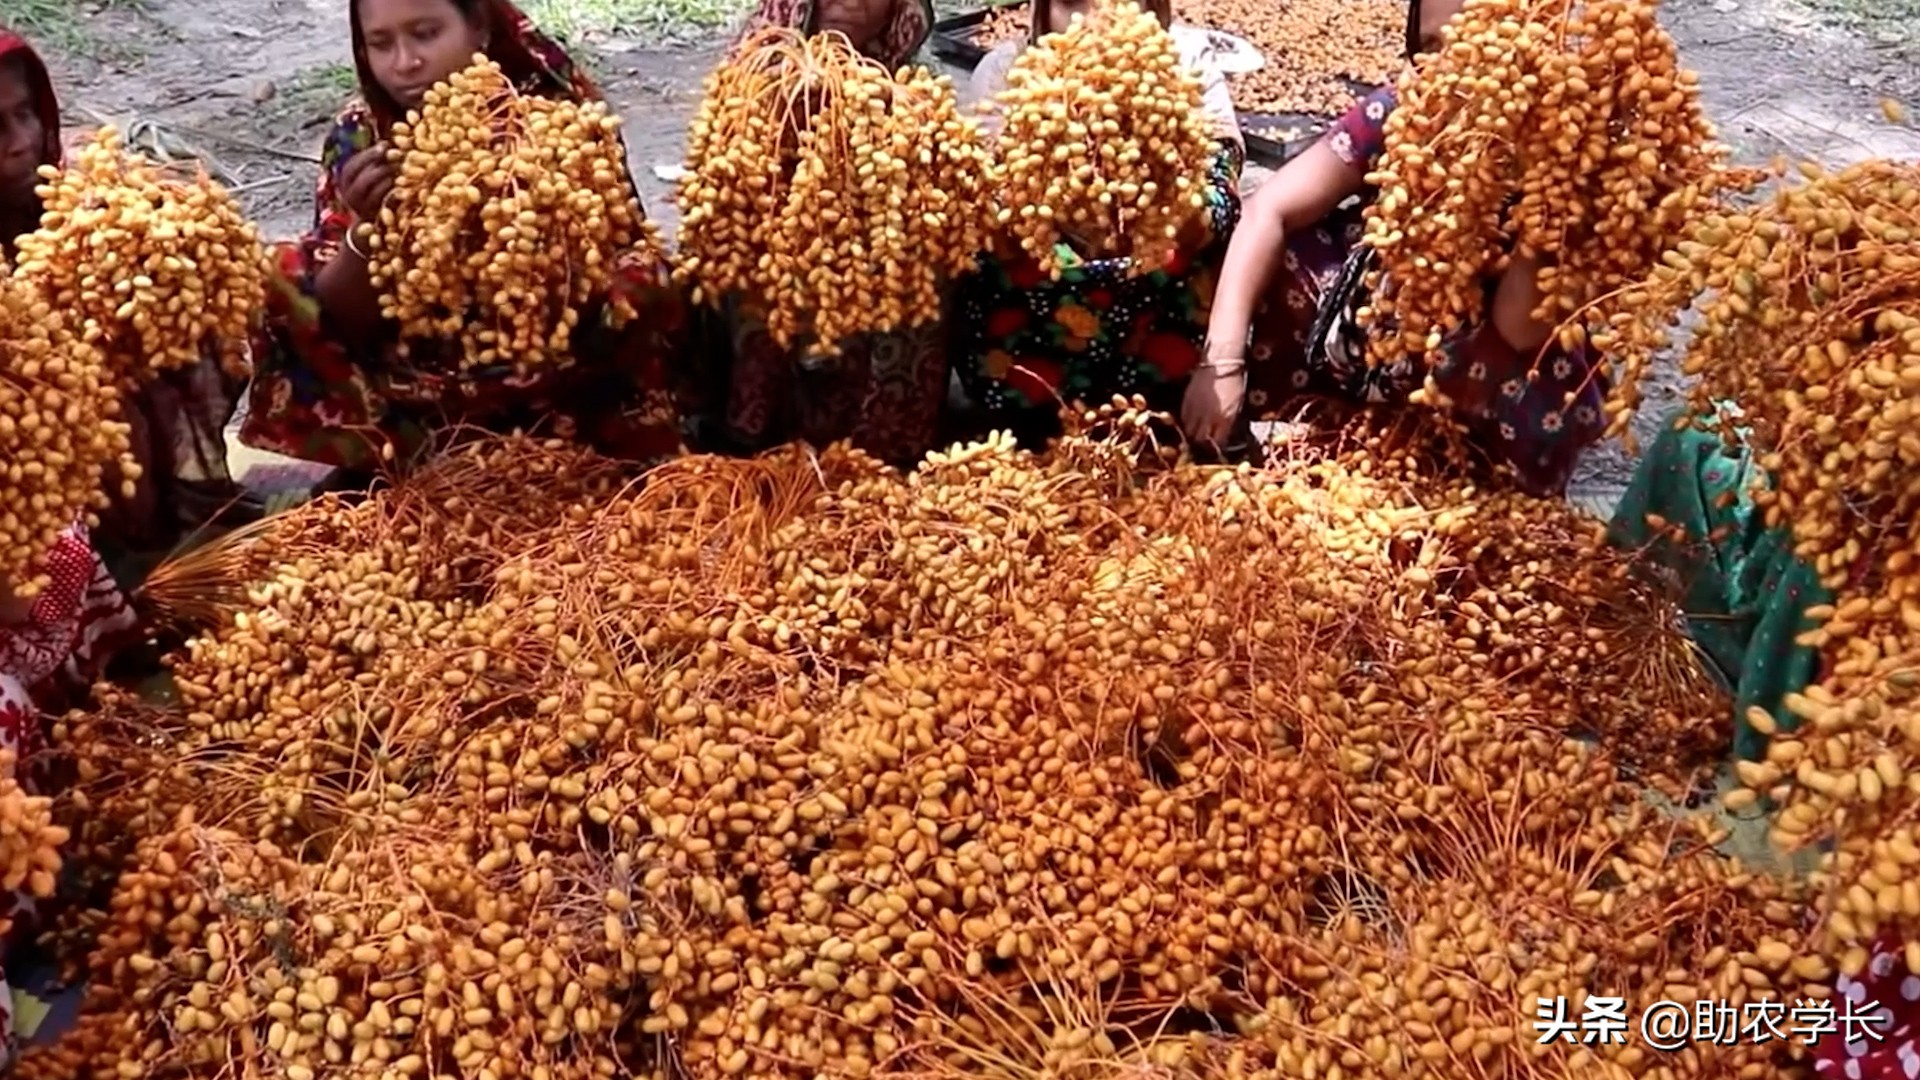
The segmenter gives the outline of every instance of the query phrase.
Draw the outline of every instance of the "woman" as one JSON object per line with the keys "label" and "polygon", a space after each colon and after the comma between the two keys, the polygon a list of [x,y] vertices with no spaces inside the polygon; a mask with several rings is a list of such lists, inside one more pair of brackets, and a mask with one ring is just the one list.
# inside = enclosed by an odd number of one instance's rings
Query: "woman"
{"label": "woman", "polygon": [[[226,371],[212,354],[196,366],[160,373],[127,390],[124,412],[131,429],[133,456],[143,469],[132,498],[121,498],[118,479],[110,476],[107,488],[116,500],[104,513],[94,540],[111,554],[165,555],[216,516],[228,520],[258,509],[228,474],[225,433],[244,385],[244,377]],[[16,238],[37,228],[42,207],[36,191],[40,166],[62,164],[59,109],[47,69],[32,48],[20,37],[0,30],[0,253],[11,259]]]}
{"label": "woman", "polygon": [[[1751,494],[1764,477],[1740,431],[1732,444],[1718,432],[1680,423],[1685,414],[1674,417],[1644,456],[1609,525],[1609,540],[1616,546],[1643,553],[1646,565],[1684,589],[1690,636],[1710,658],[1734,693],[1735,758],[1762,761],[1770,739],[1747,720],[1751,708],[1771,713],[1780,732],[1794,732],[1801,719],[1784,706],[1784,697],[1825,679],[1820,652],[1795,640],[1816,627],[1807,610],[1834,602],[1813,567],[1795,555],[1791,527],[1767,528]],[[1870,1036],[1856,1026],[1843,1026],[1820,1037],[1812,1046],[1816,1080],[1911,1080],[1920,1074],[1920,972],[1907,969],[1905,942],[1888,931],[1871,943],[1867,968],[1855,976],[1838,975],[1833,990],[1842,1015],[1877,1016]],[[1855,570],[1856,584],[1874,562],[1870,547]]]}
{"label": "woman", "polygon": [[761,0],[745,28],[744,35],[769,27],[788,27],[807,34],[837,32],[844,34],[858,51],[894,70],[912,60],[931,34],[934,13],[930,0]]}
{"label": "woman", "polygon": [[[1373,194],[1365,178],[1384,148],[1384,128],[1396,95],[1385,87],[1358,103],[1318,142],[1281,168],[1251,197],[1227,255],[1210,317],[1205,356],[1182,404],[1183,425],[1191,438],[1222,445],[1237,436],[1244,406],[1256,419],[1285,419],[1284,407],[1301,398],[1331,398],[1352,403],[1401,401],[1424,377],[1412,360],[1374,370],[1364,363],[1366,334],[1358,319],[1370,251],[1361,244],[1363,207]],[[1510,466],[1523,489],[1541,496],[1563,492],[1580,453],[1603,432],[1604,374],[1586,352],[1564,352],[1553,341],[1552,327],[1531,316],[1539,297],[1537,261],[1516,257],[1487,287],[1487,316],[1445,341],[1434,377],[1477,446],[1495,461]],[[1408,10],[1408,60],[1432,44],[1465,0],[1413,0]]]}
{"label": "woman", "polygon": [[[868,334],[843,343],[837,356],[810,356],[799,348],[781,348],[766,331],[763,315],[738,297],[701,316],[705,346],[697,351],[680,387],[696,443],[701,449],[749,454],[799,439],[819,446],[846,439],[883,461],[909,467],[936,445],[948,378],[945,349],[937,311],[923,325],[885,334]],[[926,0],[764,0],[745,28],[747,33],[776,25],[807,33],[840,32],[865,55],[892,70],[910,62],[932,31],[932,9]]]}
{"label": "woman", "polygon": [[1613,516],[1609,538],[1617,547],[1644,552],[1646,562],[1684,591],[1690,634],[1733,689],[1735,700],[1735,754],[1753,761],[1765,756],[1766,739],[1745,720],[1749,708],[1757,706],[1773,714],[1782,728],[1791,730],[1799,720],[1782,706],[1784,695],[1817,680],[1818,651],[1797,644],[1795,638],[1812,628],[1803,615],[1807,608],[1832,602],[1814,569],[1794,555],[1794,541],[1788,528],[1767,529],[1750,493],[1761,476],[1747,449],[1729,446],[1719,433],[1668,423],[1642,459]]}
{"label": "woman", "polygon": [[[1151,0],[1145,6],[1169,28],[1185,62],[1202,83],[1205,116],[1217,143],[1208,178],[1208,203],[1172,266],[1145,275],[1129,276],[1124,258],[1080,262],[1054,281],[1026,254],[998,252],[982,260],[981,270],[960,282],[954,341],[954,363],[977,422],[984,427],[1012,429],[1029,443],[1039,443],[1056,432],[1061,406],[1076,403],[1103,405],[1116,395],[1145,397],[1152,408],[1173,412],[1201,353],[1216,272],[1240,213],[1237,185],[1245,150],[1228,87],[1203,30],[1173,25],[1169,0]],[[973,76],[973,96],[987,103],[1000,93],[1019,54],[1048,33],[1064,31],[1089,5],[1088,0],[1033,0],[1028,39],[1001,44],[980,63]]]}
{"label": "woman", "polygon": [[[45,562],[51,583],[32,601],[16,598],[4,577],[0,577],[0,750],[11,756],[0,761],[30,793],[44,774],[47,718],[79,705],[118,649],[138,643],[141,637],[136,616],[93,549],[85,527],[76,525],[61,536]],[[15,1047],[12,1015],[13,997],[0,963],[0,1073],[11,1063]],[[23,891],[0,892],[0,918],[15,926],[33,917],[35,900]]]}
{"label": "woman", "polygon": [[409,362],[401,362],[398,330],[382,317],[368,270],[365,240],[395,179],[386,141],[395,122],[420,105],[430,87],[467,67],[476,53],[486,52],[524,92],[572,100],[594,100],[599,92],[560,49],[506,0],[352,0],[348,8],[360,99],[342,112],[324,145],[313,229],[298,243],[280,246],[242,439],[251,446],[339,467],[357,485],[387,458],[410,463],[441,429],[460,423],[499,430],[540,425],[552,418],[555,434],[576,434],[617,456],[645,461],[672,454],[679,446],[678,425],[661,367],[684,322],[684,310],[669,286],[665,261],[639,248],[621,255],[613,287],[640,315],[617,331],[608,324],[611,303],[585,315],[572,343],[579,362],[559,372],[522,376],[505,367],[455,377],[448,344],[410,341]]}

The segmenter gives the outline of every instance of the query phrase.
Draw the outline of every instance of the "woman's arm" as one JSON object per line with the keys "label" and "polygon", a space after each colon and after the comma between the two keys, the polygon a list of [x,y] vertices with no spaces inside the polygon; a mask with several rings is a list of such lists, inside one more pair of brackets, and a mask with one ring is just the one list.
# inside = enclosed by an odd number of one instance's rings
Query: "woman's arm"
{"label": "woman's arm", "polygon": [[1182,404],[1181,419],[1184,432],[1191,440],[1221,446],[1232,440],[1241,413],[1246,384],[1245,361],[1253,315],[1284,254],[1286,231],[1311,226],[1350,196],[1363,191],[1365,180],[1361,167],[1343,157],[1331,140],[1320,140],[1278,171],[1244,204],[1221,268],[1210,313],[1204,356],[1189,385]]}
{"label": "woman's arm", "polygon": [[1505,342],[1517,351],[1530,353],[1539,349],[1553,333],[1554,326],[1535,318],[1534,313],[1543,298],[1539,283],[1540,272],[1545,263],[1540,256],[1515,254],[1497,282],[1491,305],[1490,318],[1494,328]]}
{"label": "woman's arm", "polygon": [[360,107],[352,106],[338,119],[323,148],[321,176],[316,194],[315,226],[302,244],[312,270],[311,290],[325,315],[330,329],[354,347],[377,339],[382,327],[378,293],[371,284],[364,238],[354,238],[362,222],[371,220],[392,187],[393,168],[386,160],[385,147],[375,141],[371,117]]}
{"label": "woman's arm", "polygon": [[1006,87],[1008,76],[1022,49],[1021,42],[1011,41],[1002,43],[989,52],[974,69],[969,86],[969,95],[974,103],[987,109],[981,118],[982,129],[989,137],[997,135],[1003,122],[1003,118],[993,101]]}
{"label": "woman's arm", "polygon": [[1343,201],[1365,189],[1364,171],[1342,159],[1325,140],[1315,143],[1272,176],[1244,203],[1241,218],[1229,245],[1216,288],[1208,329],[1208,360],[1243,361],[1253,315],[1283,255],[1287,231],[1312,226]]}
{"label": "woman's arm", "polygon": [[331,324],[348,344],[359,345],[378,339],[382,326],[378,292],[372,284],[367,261],[343,243],[338,253],[319,270],[315,277],[314,292]]}

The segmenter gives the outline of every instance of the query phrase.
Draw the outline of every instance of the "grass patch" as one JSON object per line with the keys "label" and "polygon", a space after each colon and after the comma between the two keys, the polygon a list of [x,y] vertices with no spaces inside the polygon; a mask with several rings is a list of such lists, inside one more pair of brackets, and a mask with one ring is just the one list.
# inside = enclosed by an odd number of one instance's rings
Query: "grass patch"
{"label": "grass patch", "polygon": [[136,44],[129,42],[105,43],[90,22],[103,14],[114,12],[147,13],[146,0],[7,0],[0,22],[49,52],[95,60],[136,59],[139,51]]}
{"label": "grass patch", "polygon": [[1010,6],[1026,2],[1026,0],[932,0],[937,21],[973,12],[980,9],[1001,6]]}
{"label": "grass patch", "polygon": [[616,36],[648,39],[685,36],[691,33],[710,32],[735,24],[753,5],[753,0],[522,0],[520,8],[538,27],[571,46],[587,45],[598,39]]}
{"label": "grass patch", "polygon": [[280,91],[281,96],[295,100],[321,98],[334,101],[341,105],[358,90],[357,74],[353,65],[342,63],[322,63],[303,68],[294,75]]}
{"label": "grass patch", "polygon": [[305,121],[334,115],[359,91],[355,71],[351,64],[323,63],[303,68],[277,86],[275,96],[263,109],[269,122]]}
{"label": "grass patch", "polygon": [[1902,54],[1911,55],[1920,50],[1920,38],[1916,37],[1914,26],[1920,19],[1920,0],[1802,0],[1804,6],[1823,22],[1865,35],[1873,41],[1895,47]]}

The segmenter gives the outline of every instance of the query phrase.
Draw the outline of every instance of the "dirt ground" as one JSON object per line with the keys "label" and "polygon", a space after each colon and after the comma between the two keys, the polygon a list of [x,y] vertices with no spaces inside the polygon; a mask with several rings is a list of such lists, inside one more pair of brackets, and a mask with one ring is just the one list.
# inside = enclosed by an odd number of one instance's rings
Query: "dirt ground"
{"label": "dirt ground", "polygon": [[[292,236],[308,224],[318,145],[330,117],[352,91],[344,0],[148,0],[131,8],[116,3],[85,18],[85,48],[49,50],[70,125],[114,121],[149,149],[177,156],[198,156],[239,193],[272,237]],[[1920,36],[1911,33],[1920,0],[1668,0],[1667,19],[1688,63],[1700,72],[1707,100],[1727,142],[1746,160],[1765,161],[1777,155],[1835,163],[1870,157],[1920,158],[1920,130],[1887,124],[1878,106],[1887,97],[1920,107]],[[719,34],[669,44],[605,38],[582,50],[625,119],[633,169],[650,212],[670,231],[676,216],[662,171],[679,164],[687,120],[697,103],[700,81],[725,42]],[[1590,497],[1618,489],[1630,465],[1619,447],[1592,454],[1580,486]],[[1643,424],[1650,430],[1679,389],[1670,372],[1651,392]],[[0,0],[0,25],[6,22],[7,0]]]}

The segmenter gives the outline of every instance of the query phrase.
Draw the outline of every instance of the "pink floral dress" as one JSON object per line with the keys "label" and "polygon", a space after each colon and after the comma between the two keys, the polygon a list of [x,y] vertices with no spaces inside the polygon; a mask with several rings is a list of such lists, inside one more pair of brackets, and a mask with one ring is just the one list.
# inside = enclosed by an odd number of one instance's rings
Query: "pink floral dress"
{"label": "pink floral dress", "polygon": [[[0,749],[12,751],[22,785],[33,789],[46,745],[44,717],[76,703],[101,673],[113,650],[138,636],[138,619],[93,549],[86,528],[77,524],[60,537],[45,566],[53,581],[35,600],[24,623],[0,626]],[[11,989],[0,967],[0,1072],[11,1064],[14,1049]],[[10,924],[33,915],[33,901],[22,892],[0,893],[0,919]]]}
{"label": "pink floral dress", "polygon": [[1903,943],[1889,936],[1875,943],[1866,971],[1857,979],[1842,975],[1835,980],[1834,992],[1842,1011],[1861,1017],[1874,1017],[1877,1022],[1859,1025],[1851,1032],[1837,1030],[1824,1036],[1814,1047],[1816,1080],[1920,1080],[1920,1047],[1915,1040],[1915,1024],[1920,1021],[1920,975],[1906,969]]}

